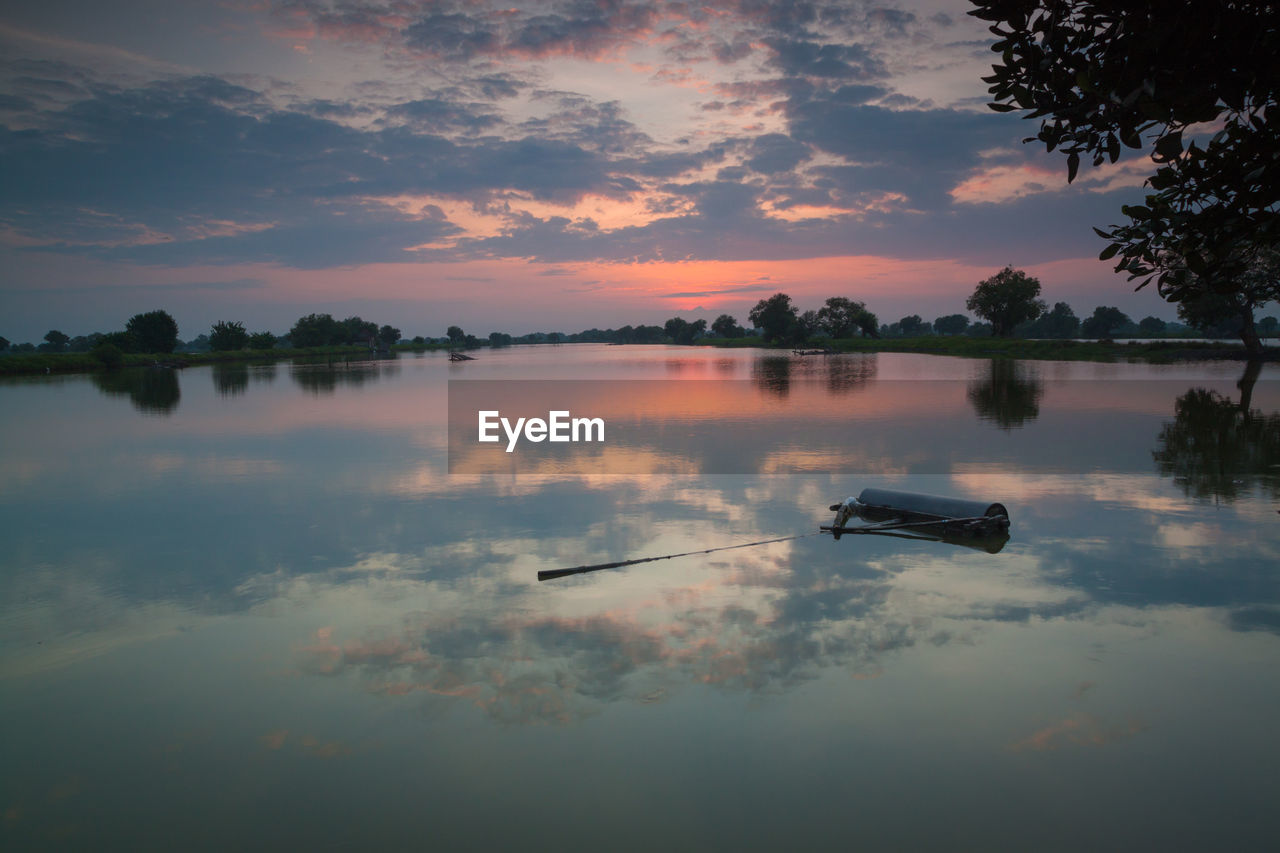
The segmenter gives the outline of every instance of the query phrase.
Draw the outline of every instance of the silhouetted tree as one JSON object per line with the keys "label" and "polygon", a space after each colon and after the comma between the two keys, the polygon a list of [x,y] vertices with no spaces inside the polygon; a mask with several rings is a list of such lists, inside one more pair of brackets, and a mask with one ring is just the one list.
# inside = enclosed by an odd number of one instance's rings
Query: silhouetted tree
{"label": "silhouetted tree", "polygon": [[1132,323],[1129,317],[1115,307],[1098,306],[1091,317],[1085,319],[1081,325],[1081,333],[1083,337],[1088,338],[1106,339],[1112,337],[1117,330]]}
{"label": "silhouetted tree", "polygon": [[[989,22],[999,40],[991,47],[1002,58],[987,81],[998,111],[1028,110],[1027,118],[1040,118],[1039,141],[1066,154],[1068,183],[1075,177],[1083,154],[1096,166],[1119,158],[1122,146],[1142,150],[1150,141],[1157,170],[1146,181],[1153,191],[1141,205],[1120,208],[1131,222],[1096,233],[1111,242],[1100,257],[1120,257],[1117,267],[1145,285],[1154,279],[1162,298],[1179,303],[1188,295],[1189,273],[1219,281],[1222,292],[1235,292],[1248,265],[1240,250],[1280,244],[1280,117],[1275,57],[1280,55],[1280,28],[1275,26],[1277,11],[1272,0],[1191,3],[1183,8],[1189,17],[1174,15],[1163,0],[976,0],[972,15]],[[1183,140],[1205,123],[1217,131],[1207,144]]]}
{"label": "silhouetted tree", "polygon": [[1154,336],[1159,335],[1164,333],[1166,329],[1166,322],[1154,316],[1147,316],[1140,321],[1138,325],[1141,332],[1146,335]]}
{"label": "silhouetted tree", "polygon": [[1007,267],[995,275],[979,283],[974,292],[966,301],[966,309],[991,322],[994,336],[1010,336],[1015,327],[1024,322],[1036,319],[1045,309],[1045,303],[1037,298],[1041,289],[1040,281],[1022,271]]}
{"label": "silhouetted tree", "polygon": [[1270,248],[1254,253],[1254,261],[1229,287],[1192,275],[1184,295],[1178,306],[1178,317],[1185,323],[1211,336],[1239,336],[1250,355],[1256,357],[1262,354],[1262,346],[1254,320],[1254,312],[1269,302],[1280,299],[1280,251]]}
{"label": "silhouetted tree", "polygon": [[337,345],[344,342],[344,328],[329,314],[317,314],[313,313],[299,319],[288,333],[292,346],[302,348]]}
{"label": "silhouetted tree", "polygon": [[865,304],[842,297],[833,297],[827,299],[817,313],[819,325],[833,338],[849,338],[859,331],[865,336],[877,337],[879,322],[875,315],[866,309]]}
{"label": "silhouetted tree", "polygon": [[513,340],[512,335],[499,332],[492,332],[489,336],[489,342],[491,347],[501,347],[510,346]]}
{"label": "silhouetted tree", "polygon": [[248,343],[249,347],[256,350],[262,350],[273,349],[276,344],[276,338],[271,332],[261,332],[250,335]]}
{"label": "silhouetted tree", "polygon": [[711,325],[711,331],[724,338],[739,338],[745,336],[745,330],[739,325],[737,320],[733,316],[726,314],[721,314]]}
{"label": "silhouetted tree", "polygon": [[465,332],[458,326],[452,325],[448,327],[446,334],[450,340],[450,345],[454,347],[461,346],[465,340]]}
{"label": "silhouetted tree", "polygon": [[232,351],[242,349],[249,345],[249,336],[242,323],[235,321],[231,322],[220,321],[212,325],[209,335],[209,346],[212,351]]}
{"label": "silhouetted tree", "polygon": [[749,312],[749,320],[753,326],[762,330],[765,341],[774,342],[783,339],[798,319],[797,311],[787,294],[779,292],[768,298],[760,300]]}
{"label": "silhouetted tree", "polygon": [[897,324],[901,333],[905,336],[917,336],[927,334],[930,330],[928,326],[919,315],[908,315],[900,320]]}
{"label": "silhouetted tree", "polygon": [[10,341],[2,336],[0,336],[0,352],[8,349],[10,345]]}
{"label": "silhouetted tree", "polygon": [[178,337],[178,326],[173,317],[163,310],[158,310],[132,316],[126,325],[126,330],[138,352],[147,353],[172,353],[177,345]]}
{"label": "silhouetted tree", "polygon": [[43,344],[38,348],[42,351],[53,352],[62,352],[66,351],[70,337],[58,330],[51,330],[44,335],[45,344]]}
{"label": "silhouetted tree", "polygon": [[1069,305],[1063,301],[1054,304],[1053,308],[1032,321],[1019,327],[1018,333],[1026,337],[1037,338],[1064,339],[1077,337],[1080,327],[1080,322]]}
{"label": "silhouetted tree", "polygon": [[706,322],[703,318],[692,322],[685,321],[677,316],[667,320],[664,326],[664,332],[674,343],[685,345],[692,344],[706,329]]}
{"label": "silhouetted tree", "polygon": [[380,344],[386,347],[391,347],[398,343],[401,337],[401,330],[389,325],[384,325],[377,331],[377,339]]}
{"label": "silhouetted tree", "polygon": [[935,332],[940,335],[955,335],[962,334],[970,324],[969,318],[962,314],[953,314],[937,318],[933,323],[933,327]]}

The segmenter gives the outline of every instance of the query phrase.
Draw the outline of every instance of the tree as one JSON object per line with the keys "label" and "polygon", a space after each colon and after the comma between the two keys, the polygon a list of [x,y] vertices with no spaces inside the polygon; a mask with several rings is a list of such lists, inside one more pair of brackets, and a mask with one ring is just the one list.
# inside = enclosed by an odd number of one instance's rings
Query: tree
{"label": "tree", "polygon": [[156,310],[147,313],[134,315],[126,325],[126,331],[132,338],[137,351],[144,353],[172,353],[177,345],[178,337],[178,326],[173,317],[163,310]]}
{"label": "tree", "polygon": [[798,315],[788,328],[784,341],[794,345],[803,344],[816,334],[821,328],[817,312],[813,310],[809,310]]}
{"label": "tree", "polygon": [[969,325],[970,321],[968,317],[962,314],[953,314],[937,318],[933,323],[933,327],[936,333],[942,335],[955,335],[962,334]]}
{"label": "tree", "polygon": [[270,332],[259,332],[249,336],[248,344],[251,349],[258,350],[262,350],[273,349],[276,344],[276,337]]}
{"label": "tree", "polygon": [[786,336],[793,323],[798,320],[797,311],[787,294],[779,292],[768,298],[760,300],[751,310],[748,317],[753,326],[762,330],[766,342],[778,341]]}
{"label": "tree", "polygon": [[491,332],[488,339],[491,347],[500,347],[511,346],[513,339],[510,334],[499,332]]}
{"label": "tree", "polygon": [[1024,336],[1034,338],[1066,339],[1075,337],[1079,333],[1080,322],[1069,305],[1063,301],[1054,304],[1053,308],[1022,328],[1021,332]]}
{"label": "tree", "polygon": [[446,334],[450,340],[450,345],[454,347],[461,346],[465,340],[466,335],[460,327],[452,325],[448,327]]}
{"label": "tree", "polygon": [[0,351],[3,351],[9,348],[10,344],[10,341],[2,336],[0,336]]}
{"label": "tree", "polygon": [[1024,272],[1007,266],[995,275],[979,283],[973,294],[966,301],[966,309],[991,322],[994,336],[1009,336],[1020,323],[1036,319],[1045,309],[1045,303],[1037,298],[1041,290],[1040,281]]}
{"label": "tree", "polygon": [[867,310],[864,303],[841,297],[833,297],[827,299],[822,308],[817,311],[818,322],[822,329],[833,338],[850,338],[859,330],[864,336],[878,337],[878,318]]}
{"label": "tree", "polygon": [[1083,337],[1088,338],[1106,339],[1112,337],[1115,331],[1124,326],[1131,324],[1131,319],[1116,307],[1097,306],[1091,317],[1085,319],[1081,325],[1081,333]]}
{"label": "tree", "polygon": [[664,332],[674,343],[685,345],[691,344],[706,331],[706,322],[703,318],[690,323],[677,316],[667,320],[664,326]]}
{"label": "tree", "polygon": [[238,322],[219,321],[212,326],[209,336],[210,349],[214,351],[231,351],[244,349],[249,343],[249,336],[242,323]]}
{"label": "tree", "polygon": [[[1276,337],[1278,332],[1280,332],[1280,321],[1274,316],[1267,316],[1256,324],[1256,329],[1260,337]],[[1,345],[0,349],[4,349]]]}
{"label": "tree", "polygon": [[721,314],[711,325],[711,331],[723,338],[739,338],[745,336],[745,331],[734,317],[728,314]]}
{"label": "tree", "polygon": [[902,335],[907,336],[918,336],[928,334],[930,330],[928,326],[919,315],[908,315],[900,320],[897,324]]}
{"label": "tree", "polygon": [[378,342],[388,348],[398,343],[401,337],[401,330],[389,325],[384,325],[378,329],[377,337]]}
{"label": "tree", "polygon": [[329,314],[317,314],[313,313],[299,319],[288,333],[292,347],[304,348],[336,345],[344,342],[344,328]]}
{"label": "tree", "polygon": [[66,351],[70,337],[58,330],[49,330],[43,338],[46,343],[39,347],[40,350],[50,352],[62,352]]}
{"label": "tree", "polygon": [[[1104,260],[1120,255],[1116,269],[1142,280],[1139,289],[1154,280],[1161,297],[1178,303],[1188,296],[1189,274],[1211,277],[1231,291],[1248,267],[1247,251],[1280,243],[1280,110],[1277,105],[1280,28],[1275,27],[1276,7],[1270,0],[1197,1],[1181,6],[1177,15],[1162,0],[1134,0],[1122,4],[1105,0],[976,0],[970,14],[994,24],[990,29],[999,39],[991,48],[1002,56],[987,81],[997,111],[1029,110],[1025,117],[1042,119],[1036,139],[1066,154],[1068,183],[1075,178],[1083,155],[1096,166],[1118,160],[1123,147],[1150,150],[1157,169],[1146,181],[1153,191],[1141,205],[1120,208],[1130,223],[1095,231],[1111,244],[1099,255]],[[1194,138],[1196,124],[1220,127],[1206,144]]]}
{"label": "tree", "polygon": [[379,329],[376,323],[364,320],[358,316],[351,316],[340,322],[344,333],[341,343],[367,345],[377,340]]}
{"label": "tree", "polygon": [[1144,335],[1151,336],[1157,336],[1163,334],[1166,329],[1166,322],[1154,316],[1147,316],[1140,321],[1138,325],[1140,330]]}
{"label": "tree", "polygon": [[1272,248],[1255,252],[1253,264],[1236,280],[1232,289],[1225,289],[1197,276],[1190,277],[1186,295],[1178,305],[1178,316],[1184,322],[1212,336],[1240,336],[1251,358],[1262,354],[1261,340],[1254,323],[1254,313],[1266,303],[1280,299],[1280,251]]}

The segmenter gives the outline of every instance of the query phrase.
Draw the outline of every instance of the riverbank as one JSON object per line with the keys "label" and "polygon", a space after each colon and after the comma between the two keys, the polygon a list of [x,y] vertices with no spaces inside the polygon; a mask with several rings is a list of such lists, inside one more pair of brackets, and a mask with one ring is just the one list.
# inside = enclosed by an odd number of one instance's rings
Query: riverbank
{"label": "riverbank", "polygon": [[[302,358],[343,360],[371,355],[369,347],[360,345],[322,347],[182,353],[124,354],[118,367],[160,367],[177,369],[217,363],[264,363]],[[0,355],[0,375],[85,373],[105,369],[106,365],[92,352],[77,353],[45,353]],[[419,352],[449,348],[444,344],[429,344],[422,346],[407,345],[395,347],[395,352]]]}
{"label": "riverbank", "polygon": [[[1181,361],[1248,360],[1244,346],[1226,341],[1203,342],[1174,339],[1158,339],[1120,343],[1107,341],[1045,340],[956,336],[925,336],[913,338],[859,338],[822,341],[821,345],[805,344],[807,351],[819,346],[838,353],[861,352],[906,352],[972,358],[1003,358],[1037,360],[1094,361],[1100,362],[1133,361],[1149,363],[1167,363]],[[704,340],[699,343],[723,348],[756,347],[790,353],[792,346],[768,345],[758,338]],[[1280,347],[1267,346],[1261,360],[1280,361]]]}
{"label": "riverbank", "polygon": [[[804,346],[808,352],[820,347],[836,353],[885,352],[917,353],[969,358],[1003,358],[1033,360],[1166,363],[1182,361],[1248,360],[1243,346],[1226,341],[1196,341],[1160,339],[1119,343],[1108,341],[1039,340],[957,336],[926,336],[913,338],[861,338],[830,340]],[[302,358],[321,359],[345,359],[370,357],[370,350],[363,345],[327,347],[162,354],[125,354],[119,367],[153,367],[180,368],[218,363],[265,363]],[[92,352],[80,353],[37,353],[0,356],[0,376],[14,375],[83,373],[102,370],[105,366]],[[768,344],[758,337],[727,339],[701,339],[696,345],[724,348],[752,348],[789,354],[794,347]],[[407,345],[394,346],[394,353],[419,352],[449,349],[448,344]],[[1280,346],[1265,346],[1263,361],[1280,361]]]}

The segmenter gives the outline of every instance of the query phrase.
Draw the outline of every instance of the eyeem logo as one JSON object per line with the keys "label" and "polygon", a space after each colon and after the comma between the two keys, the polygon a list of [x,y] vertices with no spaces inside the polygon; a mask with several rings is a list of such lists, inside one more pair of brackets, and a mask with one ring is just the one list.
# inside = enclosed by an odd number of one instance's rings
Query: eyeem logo
{"label": "eyeem logo", "polygon": [[502,418],[498,410],[480,410],[478,414],[478,441],[484,443],[497,443],[502,438],[496,433],[500,425],[507,438],[506,453],[512,453],[522,435],[525,440],[536,443],[546,440],[553,442],[604,442],[604,420],[600,418],[571,418],[571,413],[566,410],[549,411],[547,421],[540,418],[518,418],[513,426],[507,418]]}

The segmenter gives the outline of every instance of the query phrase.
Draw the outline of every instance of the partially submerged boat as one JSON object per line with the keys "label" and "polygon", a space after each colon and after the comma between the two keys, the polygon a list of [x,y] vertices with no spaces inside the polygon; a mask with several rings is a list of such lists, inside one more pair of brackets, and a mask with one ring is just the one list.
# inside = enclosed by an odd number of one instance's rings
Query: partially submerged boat
{"label": "partially submerged boat", "polygon": [[[943,541],[975,547],[993,553],[999,551],[1008,540],[1010,523],[1008,510],[1003,504],[867,487],[856,497],[849,497],[829,508],[836,513],[833,525],[823,525],[820,529],[831,533],[837,541],[843,534],[885,534],[900,531],[897,535]],[[869,523],[849,527],[849,522],[856,518]]]}

